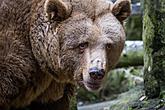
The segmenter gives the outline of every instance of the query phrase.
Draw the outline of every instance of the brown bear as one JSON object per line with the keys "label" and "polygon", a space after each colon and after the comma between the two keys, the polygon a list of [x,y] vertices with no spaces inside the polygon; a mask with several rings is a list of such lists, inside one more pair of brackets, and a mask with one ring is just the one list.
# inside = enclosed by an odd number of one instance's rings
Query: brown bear
{"label": "brown bear", "polygon": [[83,84],[89,91],[95,91],[99,89],[108,71],[116,64],[124,45],[125,37],[123,26],[123,22],[130,14],[130,0],[118,0],[114,3],[107,0],[0,0],[0,110],[14,109],[21,108],[28,106],[32,109],[41,110],[68,110],[70,99],[74,93],[74,89],[77,84]]}

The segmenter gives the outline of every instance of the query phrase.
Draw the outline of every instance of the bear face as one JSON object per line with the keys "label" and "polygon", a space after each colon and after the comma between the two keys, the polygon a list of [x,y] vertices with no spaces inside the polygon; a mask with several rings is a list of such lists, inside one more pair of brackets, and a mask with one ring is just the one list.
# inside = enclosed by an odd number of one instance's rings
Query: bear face
{"label": "bear face", "polygon": [[[59,26],[57,35],[58,37],[59,35],[63,42],[61,42],[61,48],[60,52],[62,57],[60,57],[61,59],[61,65],[65,70],[69,67],[75,75],[77,74],[81,74],[80,76],[83,82],[87,89],[91,90],[95,90],[99,88],[100,88],[101,84],[106,73],[116,64],[119,57],[124,46],[125,36],[124,30],[122,24],[115,18],[113,14],[109,13],[106,14],[101,16],[94,21],[91,19],[82,14],[74,16],[72,18],[65,21]],[[78,79],[80,78],[75,78]]]}
{"label": "bear face", "polygon": [[[74,2],[73,10],[71,16],[66,20],[62,22],[59,25],[57,33],[57,37],[59,35],[63,42],[61,42],[61,49],[60,53],[62,54],[61,61],[62,66],[66,69],[67,67],[72,68],[74,75],[82,78],[75,78],[77,79],[81,79],[80,82],[82,82],[87,89],[91,91],[96,90],[100,88],[104,78],[105,78],[107,72],[114,67],[118,60],[122,51],[123,47],[124,47],[125,35],[123,27],[122,22],[130,13],[130,9],[129,7],[130,1],[118,1],[112,7],[112,3],[100,0],[101,1],[84,1],[84,2],[76,0],[76,3]],[[117,9],[121,15],[114,15],[114,13],[118,7],[119,3],[121,9]],[[103,8],[99,6],[101,3],[104,7]],[[90,8],[94,6],[96,8]],[[88,13],[87,10],[91,10]],[[122,10],[123,12],[125,14],[122,14]]]}
{"label": "bear face", "polygon": [[[44,10],[46,14],[47,19],[52,23],[51,28],[52,34],[45,34],[48,35],[43,37],[45,43],[41,45],[48,45],[51,47],[44,51],[44,47],[43,50],[39,45],[40,51],[38,56],[34,44],[40,45],[36,42],[31,40],[32,44],[32,47],[35,52],[33,52],[36,57],[43,55],[46,63],[50,69],[49,73],[51,73],[56,80],[63,82],[75,83],[77,81],[83,84],[88,90],[93,91],[98,90],[101,86],[102,83],[106,76],[107,72],[113,68],[117,62],[120,56],[122,50],[124,46],[125,36],[123,25],[123,21],[130,15],[130,0],[117,0],[114,4],[106,0],[63,0],[65,1],[59,0],[46,0],[44,3]],[[41,60],[40,56],[37,60]],[[48,39],[46,42],[45,37]],[[42,36],[40,40],[42,42]],[[44,61],[41,61],[42,65]],[[34,28],[33,30],[38,30]],[[50,39],[52,39],[50,43]]]}

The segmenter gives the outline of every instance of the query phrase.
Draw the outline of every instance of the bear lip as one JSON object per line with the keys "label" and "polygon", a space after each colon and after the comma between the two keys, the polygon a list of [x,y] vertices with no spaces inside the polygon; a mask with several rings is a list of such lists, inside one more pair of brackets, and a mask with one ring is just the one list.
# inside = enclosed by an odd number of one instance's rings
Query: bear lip
{"label": "bear lip", "polygon": [[92,90],[97,90],[101,87],[101,83],[96,82],[98,83],[94,82],[87,81],[85,84],[86,86]]}

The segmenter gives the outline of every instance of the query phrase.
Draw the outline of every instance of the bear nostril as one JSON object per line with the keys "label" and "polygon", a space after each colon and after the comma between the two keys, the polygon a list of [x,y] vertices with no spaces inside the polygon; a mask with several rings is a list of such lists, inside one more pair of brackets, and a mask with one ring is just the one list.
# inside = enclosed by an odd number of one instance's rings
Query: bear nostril
{"label": "bear nostril", "polygon": [[96,79],[96,74],[98,73],[94,72],[91,72],[89,73],[91,78]]}
{"label": "bear nostril", "polygon": [[89,73],[91,78],[96,80],[97,79],[102,79],[104,77],[105,73],[104,69],[99,70],[98,68],[94,67],[95,68],[90,68]]}
{"label": "bear nostril", "polygon": [[104,69],[100,69],[102,70],[99,70],[99,74],[100,73],[104,75],[105,73]]}
{"label": "bear nostril", "polygon": [[105,73],[104,69],[100,69],[102,70],[99,70],[98,79],[102,79],[104,77]]}

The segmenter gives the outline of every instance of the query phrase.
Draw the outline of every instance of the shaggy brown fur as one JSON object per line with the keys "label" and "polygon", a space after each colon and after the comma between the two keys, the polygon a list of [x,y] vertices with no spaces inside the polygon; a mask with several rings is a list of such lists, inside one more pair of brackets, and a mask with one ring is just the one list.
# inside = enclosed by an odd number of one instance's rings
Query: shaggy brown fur
{"label": "shaggy brown fur", "polygon": [[[74,92],[74,87],[77,81],[82,81],[85,87],[90,90],[85,81],[91,80],[87,71],[91,65],[89,60],[94,60],[94,56],[98,57],[98,58],[102,56],[102,64],[100,67],[108,71],[115,65],[122,51],[125,39],[124,30],[122,24],[123,20],[130,14],[130,0],[119,0],[114,4],[105,0],[31,0],[0,0],[0,110],[4,110],[14,108],[21,108],[26,106],[30,106],[30,108],[39,110],[43,109],[68,110],[70,99]],[[85,43],[87,44],[85,48],[81,45]]]}

